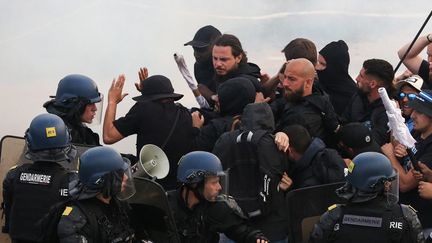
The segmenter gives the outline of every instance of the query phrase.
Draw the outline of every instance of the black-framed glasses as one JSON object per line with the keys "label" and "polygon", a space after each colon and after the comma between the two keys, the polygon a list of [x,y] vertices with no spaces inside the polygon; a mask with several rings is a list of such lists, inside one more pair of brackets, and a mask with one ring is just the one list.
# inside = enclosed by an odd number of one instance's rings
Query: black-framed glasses
{"label": "black-framed glasses", "polygon": [[399,99],[402,100],[406,97],[411,101],[416,99],[417,94],[413,93],[408,93],[400,92],[399,95]]}

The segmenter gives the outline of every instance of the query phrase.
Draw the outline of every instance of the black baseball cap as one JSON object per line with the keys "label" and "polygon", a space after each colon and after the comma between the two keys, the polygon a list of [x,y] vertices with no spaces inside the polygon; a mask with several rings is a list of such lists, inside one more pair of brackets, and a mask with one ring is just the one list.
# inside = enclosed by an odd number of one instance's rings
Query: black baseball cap
{"label": "black baseball cap", "polygon": [[193,47],[199,48],[203,48],[208,46],[218,37],[222,35],[220,31],[210,24],[199,29],[192,40],[184,44],[185,46],[190,45]]}
{"label": "black baseball cap", "polygon": [[356,150],[356,154],[364,152],[381,152],[381,148],[376,142],[373,137],[370,130],[364,124],[357,122],[352,122],[354,123],[349,123],[340,128],[337,134],[338,140],[347,146],[355,150]]}

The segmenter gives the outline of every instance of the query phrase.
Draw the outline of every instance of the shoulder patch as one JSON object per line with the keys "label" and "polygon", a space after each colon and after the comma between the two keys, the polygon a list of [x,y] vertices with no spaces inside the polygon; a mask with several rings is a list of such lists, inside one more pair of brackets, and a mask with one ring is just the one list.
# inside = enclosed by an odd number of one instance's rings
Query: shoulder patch
{"label": "shoulder patch", "polygon": [[73,208],[69,206],[67,206],[64,210],[62,214],[62,216],[67,216],[72,212]]}
{"label": "shoulder patch", "polygon": [[330,211],[334,209],[339,205],[336,204],[334,204],[328,207],[328,211]]}

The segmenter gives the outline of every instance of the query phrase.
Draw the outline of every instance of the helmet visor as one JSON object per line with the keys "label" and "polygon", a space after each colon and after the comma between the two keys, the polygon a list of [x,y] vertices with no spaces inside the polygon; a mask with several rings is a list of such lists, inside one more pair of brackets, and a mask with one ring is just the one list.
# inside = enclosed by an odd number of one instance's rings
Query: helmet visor
{"label": "helmet visor", "polygon": [[221,173],[217,176],[219,176],[219,182],[221,186],[221,193],[224,194],[228,195],[229,190],[229,181],[228,171],[227,169],[226,173]]}
{"label": "helmet visor", "polygon": [[104,100],[103,94],[100,93],[100,100],[96,100],[98,101],[90,104],[95,104],[96,108],[96,111],[93,119],[91,125],[100,125],[102,121],[103,106]]}
{"label": "helmet visor", "polygon": [[125,167],[123,175],[123,181],[122,179],[121,189],[120,193],[117,194],[117,198],[122,201],[124,201],[132,197],[136,192],[135,186],[132,175],[130,163],[129,159],[123,158],[125,162]]}
{"label": "helmet visor", "polygon": [[394,205],[398,203],[399,199],[399,175],[397,171],[395,171],[395,176],[384,182],[384,191],[387,198],[387,203],[390,205]]}

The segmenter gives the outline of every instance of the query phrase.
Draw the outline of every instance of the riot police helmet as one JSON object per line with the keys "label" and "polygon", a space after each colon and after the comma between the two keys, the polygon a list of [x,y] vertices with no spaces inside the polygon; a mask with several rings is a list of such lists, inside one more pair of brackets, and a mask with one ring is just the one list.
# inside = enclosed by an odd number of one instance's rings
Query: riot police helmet
{"label": "riot police helmet", "polygon": [[56,115],[47,113],[45,114],[41,114],[35,117],[31,122],[29,127],[25,133],[26,149],[26,157],[33,161],[41,161],[58,162],[66,160],[70,162],[75,157],[76,153],[75,147],[70,144],[71,138],[68,129],[62,119]]}
{"label": "riot police helmet", "polygon": [[370,192],[374,192],[382,190],[385,182],[394,180],[396,176],[396,172],[393,168],[388,158],[384,155],[380,153],[374,152],[366,152],[360,154],[353,158],[352,162],[348,165],[348,173],[346,177],[347,182],[353,186],[363,191]]}
{"label": "riot police helmet", "polygon": [[383,154],[375,152],[363,152],[352,159],[345,171],[347,184],[336,191],[339,196],[352,201],[353,202],[361,202],[370,200],[377,197],[379,195],[386,195],[389,204],[397,203],[399,196],[398,172],[392,167],[390,160]]}
{"label": "riot police helmet", "polygon": [[[88,149],[79,157],[79,167],[78,174],[79,180],[86,189],[96,192],[102,192],[107,197],[116,196],[126,188],[123,187],[133,187],[133,193],[135,192],[133,184],[133,179],[130,172],[130,165],[129,161],[121,156],[121,154],[114,149],[109,147],[99,146]],[[126,175],[126,183],[123,183],[125,179],[123,175]]]}
{"label": "riot police helmet", "polygon": [[69,108],[75,105],[78,101],[82,101],[87,104],[97,103],[101,101],[102,97],[98,90],[96,83],[90,78],[86,76],[78,74],[72,74],[66,76],[62,79],[60,81],[57,88],[56,95],[51,97],[55,99],[55,104],[62,107]]}
{"label": "riot police helmet", "polygon": [[[96,83],[90,78],[86,76],[78,74],[71,74],[61,79],[57,88],[56,95],[50,96],[51,100],[47,102],[43,105],[49,113],[55,114],[65,119],[71,124],[82,122],[82,117],[88,104],[95,104],[96,108],[96,113],[93,118],[96,124],[99,124],[101,120],[103,107],[103,95],[98,90]],[[86,123],[93,123],[87,120]]]}
{"label": "riot police helmet", "polygon": [[222,168],[221,162],[217,156],[211,153],[203,151],[195,151],[189,153],[185,155],[179,160],[177,174],[177,178],[180,183],[188,185],[198,183],[204,181],[206,177],[211,176],[224,176],[225,174]]}

